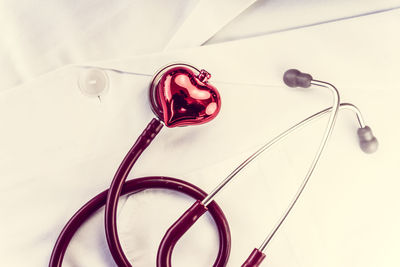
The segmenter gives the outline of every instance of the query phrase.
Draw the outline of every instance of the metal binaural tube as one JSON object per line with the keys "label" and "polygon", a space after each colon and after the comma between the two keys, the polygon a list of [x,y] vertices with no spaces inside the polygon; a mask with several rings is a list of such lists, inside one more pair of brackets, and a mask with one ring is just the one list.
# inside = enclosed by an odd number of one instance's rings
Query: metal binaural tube
{"label": "metal binaural tube", "polygon": [[[251,155],[244,161],[221,182],[203,201],[203,205],[208,205],[223,188],[226,185],[245,167],[252,161],[265,151],[269,149],[273,145],[282,140],[291,133],[305,126],[313,121],[322,117],[331,112],[332,108],[333,107],[329,107],[314,114],[294,125],[280,134],[264,145]],[[365,123],[362,115],[359,109],[354,105],[350,103],[340,103],[340,109],[346,109],[351,110],[355,113],[358,123],[361,128],[365,127]]]}
{"label": "metal binaural tube", "polygon": [[334,127],[338,112],[340,103],[340,96],[338,90],[332,85],[328,83],[316,80],[312,80],[310,84],[330,89],[333,95],[333,102],[332,111],[321,142],[316,154],[304,179],[298,190],[294,196],[288,207],[277,222],[275,226],[264,241],[259,248],[260,251],[263,252],[270,241],[283,223],[298,200],[305,188],[320,158]]}
{"label": "metal binaural tube", "polygon": [[[203,204],[206,205],[212,201],[215,197],[229,181],[253,160],[265,151],[269,149],[273,145],[283,140],[287,136],[293,132],[326,115],[333,110],[331,106],[314,114],[299,122],[280,134],[264,145],[251,155],[243,162],[230,174],[203,200]],[[340,103],[339,110],[346,109],[353,111],[355,114],[360,128],[365,128],[365,123],[361,111],[354,105],[350,103]]]}
{"label": "metal binaural tube", "polygon": [[360,127],[360,128],[364,128],[366,125],[363,117],[359,109],[354,105],[350,103],[341,103],[340,106],[341,109],[342,107],[346,109],[352,110],[355,114]]}
{"label": "metal binaural tube", "polygon": [[[283,132],[261,147],[255,152],[251,155],[243,162],[230,174],[203,200],[203,204],[206,205],[211,202],[222,188],[237,174],[253,160],[261,154],[267,150],[273,145],[283,140],[287,136],[293,132],[326,115],[333,110],[331,106],[314,114],[299,122]],[[354,105],[350,103],[341,103],[339,107],[340,110],[345,109],[352,110],[355,114],[360,128],[365,128],[365,123],[362,114],[358,108]]]}
{"label": "metal binaural tube", "polygon": [[[265,257],[264,251],[276,232],[277,232],[284,221],[296,203],[305,187],[310,177],[312,172],[315,167],[316,161],[313,161],[314,165],[311,165],[310,169],[307,175],[302,184],[299,188],[297,193],[288,207],[276,225],[264,241],[260,247],[253,250],[253,251],[242,266],[243,267],[256,267],[260,265]],[[348,103],[344,103],[339,105],[339,109],[350,109],[355,113],[360,127],[357,132],[359,138],[360,144],[360,148],[366,153],[372,153],[376,151],[378,146],[378,142],[376,138],[372,133],[372,131],[369,127],[365,125],[362,115],[360,111],[355,105]],[[332,108],[328,108],[317,113],[303,121],[298,124],[299,127],[304,126],[308,122],[324,115],[332,110]],[[316,154],[317,161],[324,147],[324,142],[327,139],[323,139],[320,147],[319,154]],[[328,123],[327,130],[330,128]]]}

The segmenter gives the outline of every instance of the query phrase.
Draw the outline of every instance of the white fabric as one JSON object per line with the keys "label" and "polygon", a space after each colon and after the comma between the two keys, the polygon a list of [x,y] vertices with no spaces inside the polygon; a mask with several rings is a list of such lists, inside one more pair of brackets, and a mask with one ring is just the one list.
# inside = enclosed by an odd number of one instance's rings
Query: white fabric
{"label": "white fabric", "polygon": [[[163,130],[139,161],[131,176],[162,175],[184,178],[209,191],[257,146],[304,117],[330,105],[329,95],[317,89],[304,90],[288,89],[281,82],[282,73],[288,68],[296,67],[311,73],[317,78],[331,82],[340,89],[344,100],[358,104],[382,145],[375,155],[364,155],[358,147],[355,135],[356,127],[353,115],[341,114],[330,144],[305,194],[267,251],[265,266],[353,266],[399,266],[398,241],[400,237],[398,206],[399,169],[397,162],[399,128],[393,120],[400,115],[397,103],[399,92],[396,75],[400,56],[399,52],[400,38],[392,32],[400,23],[400,12],[393,11],[253,39],[134,58],[129,60],[92,63],[102,67],[151,74],[162,65],[182,60],[206,69],[214,75],[210,81],[218,87],[223,98],[223,107],[217,119],[207,125]],[[47,264],[52,247],[62,227],[71,215],[92,196],[107,187],[120,161],[152,115],[146,99],[149,76],[123,74],[109,71],[110,90],[101,100],[84,97],[76,86],[81,67],[69,66],[42,76],[21,86],[0,94],[0,120],[2,124],[0,159],[1,180],[0,209],[4,215],[2,221],[0,251],[3,266],[43,266]],[[326,119],[302,131],[258,160],[241,174],[217,199],[230,221],[233,239],[232,253],[229,266],[239,266],[253,248],[260,244],[303,177],[319,141]],[[157,245],[167,227],[190,205],[192,201],[167,192],[147,191],[130,197],[120,205],[119,228],[124,247],[129,257],[135,259],[135,266],[154,266]],[[77,234],[67,252],[65,266],[113,266],[104,238],[101,212]],[[174,254],[173,266],[210,266],[216,253],[216,234],[209,219],[205,216],[180,242]]]}
{"label": "white fabric", "polygon": [[38,2],[23,0],[18,1],[8,0],[1,0],[0,5],[0,68],[1,77],[0,90],[9,88],[35,78],[39,75],[71,63],[132,57],[139,54],[161,51],[195,5],[199,0],[174,0],[164,1],[160,0],[134,1],[130,0],[118,1],[95,1],[43,0]]}
{"label": "white fabric", "polygon": [[168,43],[165,49],[168,50],[199,46],[206,42],[209,38],[213,36],[225,25],[256,1],[257,0],[239,0],[235,1],[217,0],[203,0],[198,2],[198,3],[192,12],[180,27]]}
{"label": "white fabric", "polygon": [[245,10],[237,17],[208,40],[207,44],[220,43],[220,42],[252,37],[309,26],[317,24],[326,23],[353,17],[361,16],[394,8],[400,8],[400,2],[397,0],[382,0],[378,1],[372,0],[354,0],[350,1],[344,0],[332,0],[328,1],[320,0],[295,1],[291,0],[258,0],[251,6]]}
{"label": "white fabric", "polygon": [[23,0],[18,1],[4,0],[0,2],[0,70],[1,76],[0,91],[18,85],[35,78],[39,75],[71,63],[130,58],[137,55],[200,45],[204,43],[214,43],[254,36],[341,19],[345,17],[355,16],[400,6],[398,0],[383,0],[379,1],[367,0],[351,1],[337,0],[328,2],[320,0],[307,1],[279,0],[220,0],[216,1],[202,0],[182,0],[164,1],[160,0],[140,1],[70,1],[60,0],[56,1],[44,0],[39,3]]}

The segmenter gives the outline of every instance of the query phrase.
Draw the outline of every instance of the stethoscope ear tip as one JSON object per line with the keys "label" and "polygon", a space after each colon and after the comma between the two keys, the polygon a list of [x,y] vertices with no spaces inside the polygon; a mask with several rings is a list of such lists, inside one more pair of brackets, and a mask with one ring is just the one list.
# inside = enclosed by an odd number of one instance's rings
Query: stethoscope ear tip
{"label": "stethoscope ear tip", "polygon": [[289,69],[284,73],[283,80],[286,85],[290,87],[301,87],[306,88],[310,87],[312,79],[313,79],[311,75],[306,73],[303,73],[296,69]]}
{"label": "stethoscope ear tip", "polygon": [[359,128],[357,132],[359,139],[359,144],[361,149],[366,153],[370,154],[376,152],[378,148],[379,144],[377,139],[373,134],[371,128],[368,126],[366,126],[362,128]]}

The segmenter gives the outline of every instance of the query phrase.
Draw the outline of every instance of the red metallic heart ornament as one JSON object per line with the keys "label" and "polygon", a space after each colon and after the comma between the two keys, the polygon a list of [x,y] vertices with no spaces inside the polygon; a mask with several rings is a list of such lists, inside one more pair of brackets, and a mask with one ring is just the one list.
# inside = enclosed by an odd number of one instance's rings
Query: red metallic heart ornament
{"label": "red metallic heart ornament", "polygon": [[215,87],[208,83],[208,79],[212,76],[208,72],[201,70],[197,76],[190,68],[182,66],[169,68],[162,76],[155,89],[157,96],[157,103],[161,107],[163,120],[167,127],[172,127],[201,124],[205,123],[216,117],[219,112],[221,105],[220,95]]}

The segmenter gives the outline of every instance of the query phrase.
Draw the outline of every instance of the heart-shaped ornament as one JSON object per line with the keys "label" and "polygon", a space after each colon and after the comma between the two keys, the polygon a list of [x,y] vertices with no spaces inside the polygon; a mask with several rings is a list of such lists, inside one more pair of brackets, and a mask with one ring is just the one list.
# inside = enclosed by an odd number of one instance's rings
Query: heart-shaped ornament
{"label": "heart-shaped ornament", "polygon": [[217,89],[208,83],[208,79],[212,76],[208,72],[201,70],[199,74],[195,75],[191,69],[184,67],[175,67],[166,71],[162,76],[157,86],[158,99],[162,107],[164,122],[167,127],[173,127],[191,125],[203,124],[215,118],[219,112],[221,105],[220,96]]}

